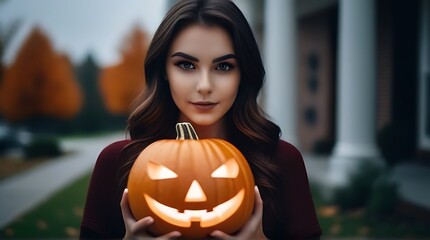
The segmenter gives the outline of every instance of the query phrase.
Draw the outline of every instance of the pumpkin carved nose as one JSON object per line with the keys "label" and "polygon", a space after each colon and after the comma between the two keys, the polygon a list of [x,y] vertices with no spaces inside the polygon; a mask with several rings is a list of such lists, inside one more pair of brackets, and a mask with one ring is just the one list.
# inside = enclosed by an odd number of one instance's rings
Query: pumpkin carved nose
{"label": "pumpkin carved nose", "polygon": [[191,185],[187,193],[185,198],[185,202],[203,202],[207,200],[207,198],[203,190],[197,180],[194,180]]}

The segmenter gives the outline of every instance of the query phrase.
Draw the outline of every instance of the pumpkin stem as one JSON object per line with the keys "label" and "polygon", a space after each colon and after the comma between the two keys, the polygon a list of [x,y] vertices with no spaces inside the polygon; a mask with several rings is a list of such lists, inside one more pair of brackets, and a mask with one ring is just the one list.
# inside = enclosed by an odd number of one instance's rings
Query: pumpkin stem
{"label": "pumpkin stem", "polygon": [[178,123],[176,124],[177,140],[185,140],[189,139],[194,140],[199,140],[199,139],[193,127],[190,123],[186,122],[182,122],[184,123]]}

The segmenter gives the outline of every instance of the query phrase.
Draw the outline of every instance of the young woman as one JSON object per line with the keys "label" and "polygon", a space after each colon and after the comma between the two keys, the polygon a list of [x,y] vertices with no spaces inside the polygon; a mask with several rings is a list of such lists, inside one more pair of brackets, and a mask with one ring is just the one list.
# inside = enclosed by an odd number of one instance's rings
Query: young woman
{"label": "young woman", "polygon": [[[254,36],[244,16],[234,3],[228,0],[184,0],[178,2],[167,14],[153,37],[147,56],[145,64],[146,88],[138,99],[136,108],[130,116],[127,129],[131,139],[116,142],[106,147],[100,154],[93,172],[89,188],[81,229],[81,238],[129,238],[149,235],[145,229],[155,221],[149,216],[137,221],[130,212],[126,185],[129,171],[138,154],[147,146],[157,140],[175,138],[175,123],[185,121],[192,123],[200,138],[220,138],[231,142],[244,154],[253,172],[256,184],[255,203],[253,214],[244,227],[232,236],[220,231],[214,231],[210,236],[222,239],[235,237],[241,239],[319,239],[321,231],[316,217],[302,156],[294,146],[280,139],[280,128],[265,118],[257,103],[257,97],[263,84],[265,72]],[[180,232],[172,232],[163,236],[169,238],[180,237]]]}

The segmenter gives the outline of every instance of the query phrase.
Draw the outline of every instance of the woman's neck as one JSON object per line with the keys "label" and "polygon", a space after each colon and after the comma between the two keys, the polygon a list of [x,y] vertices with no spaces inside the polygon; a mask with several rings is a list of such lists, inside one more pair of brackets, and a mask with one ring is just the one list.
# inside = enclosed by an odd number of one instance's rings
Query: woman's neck
{"label": "woman's neck", "polygon": [[194,126],[195,129],[199,138],[201,139],[214,138],[222,139],[226,140],[227,139],[227,135],[224,127],[219,128],[221,127],[213,126]]}

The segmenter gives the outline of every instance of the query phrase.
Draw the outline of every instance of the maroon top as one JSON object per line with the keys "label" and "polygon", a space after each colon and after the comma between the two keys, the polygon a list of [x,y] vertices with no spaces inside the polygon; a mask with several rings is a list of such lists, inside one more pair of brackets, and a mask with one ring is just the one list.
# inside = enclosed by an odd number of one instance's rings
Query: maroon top
{"label": "maroon top", "polygon": [[[275,217],[270,209],[266,209],[267,204],[264,205],[263,216],[263,229],[266,236],[271,239],[319,239],[322,232],[317,219],[309,187],[308,180],[303,160],[299,151],[292,145],[284,141],[280,140],[278,146],[276,157],[276,162],[284,173],[283,178],[282,194],[281,198],[275,204],[281,219]],[[122,140],[114,143],[106,147],[100,154],[97,160],[91,179],[88,191],[84,214],[81,225],[80,239],[108,238],[122,238],[125,234],[125,230],[120,207],[120,203],[122,192],[118,187],[118,169],[125,163],[117,158],[122,148],[128,144],[131,140]],[[261,193],[263,202],[273,200]]]}

